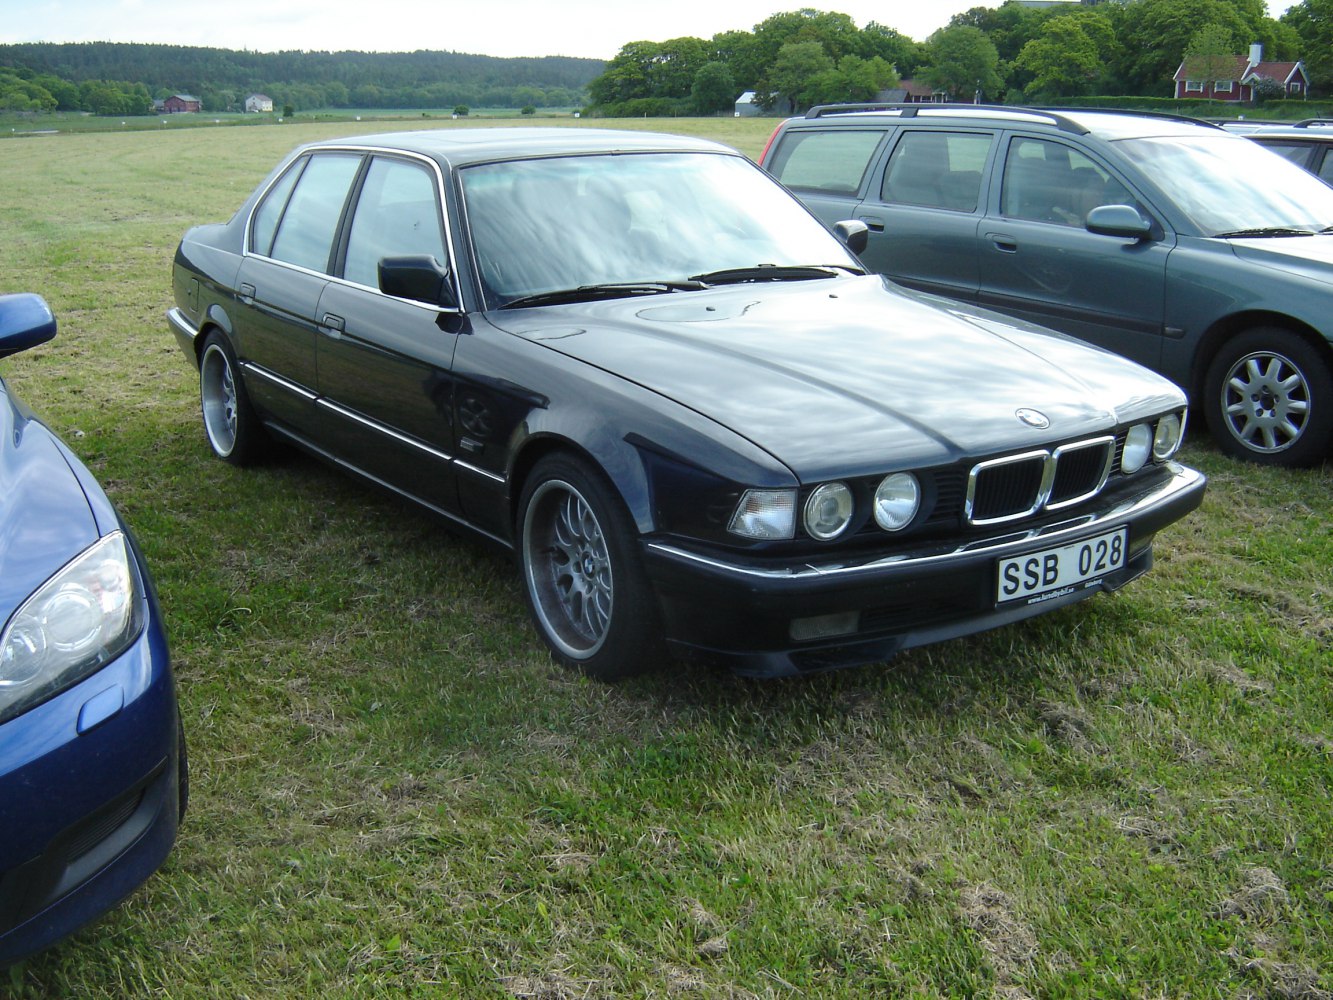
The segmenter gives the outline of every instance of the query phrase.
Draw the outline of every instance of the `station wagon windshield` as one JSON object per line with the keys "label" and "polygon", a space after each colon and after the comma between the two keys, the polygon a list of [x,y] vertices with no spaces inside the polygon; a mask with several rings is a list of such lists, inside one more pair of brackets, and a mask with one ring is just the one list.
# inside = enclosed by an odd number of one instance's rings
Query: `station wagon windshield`
{"label": "station wagon windshield", "polygon": [[1258,236],[1295,235],[1324,232],[1333,225],[1333,189],[1314,176],[1253,143],[1237,142],[1222,136],[1193,137],[1172,136],[1122,140],[1118,145],[1169,197],[1204,236]]}
{"label": "station wagon windshield", "polygon": [[745,160],[728,155],[647,153],[556,157],[483,164],[461,171],[468,224],[489,307],[552,297],[577,298],[580,290],[602,297],[624,288],[637,294],[702,287],[697,279],[727,272],[750,275],[750,280],[824,278],[861,267],[842,245],[779,186]]}

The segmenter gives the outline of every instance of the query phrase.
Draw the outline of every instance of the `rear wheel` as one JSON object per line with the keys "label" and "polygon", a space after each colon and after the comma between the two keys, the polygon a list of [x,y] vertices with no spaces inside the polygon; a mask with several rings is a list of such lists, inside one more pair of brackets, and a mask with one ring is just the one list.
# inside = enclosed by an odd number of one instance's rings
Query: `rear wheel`
{"label": "rear wheel", "polygon": [[626,676],[654,668],[665,656],[654,596],[634,547],[635,528],[618,495],[601,474],[575,458],[557,454],[540,460],[530,475],[520,503],[519,554],[527,599],[538,629],[558,660],[604,680]]}
{"label": "rear wheel", "polygon": [[237,466],[251,464],[259,458],[265,443],[265,433],[251,406],[231,347],[221,333],[213,332],[205,339],[200,364],[200,388],[201,412],[208,442],[216,456]]}
{"label": "rear wheel", "polygon": [[1205,390],[1206,415],[1212,432],[1222,450],[1234,456],[1263,464],[1302,467],[1320,461],[1328,452],[1333,429],[1333,376],[1324,357],[1309,343],[1289,330],[1273,327],[1251,328],[1224,344],[1208,369]]}

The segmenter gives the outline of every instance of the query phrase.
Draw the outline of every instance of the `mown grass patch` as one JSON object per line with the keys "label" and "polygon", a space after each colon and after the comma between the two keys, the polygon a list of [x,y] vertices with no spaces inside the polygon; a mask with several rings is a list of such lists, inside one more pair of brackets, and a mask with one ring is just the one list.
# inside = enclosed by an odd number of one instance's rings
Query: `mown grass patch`
{"label": "mown grass patch", "polygon": [[[192,809],[169,864],[121,908],[64,945],[0,974],[0,993],[17,997],[458,996],[530,997],[1065,996],[1327,997],[1333,989],[1333,722],[1331,470],[1263,471],[1226,460],[1195,435],[1184,457],[1212,477],[1204,508],[1160,537],[1155,570],[1121,592],[1014,627],[909,653],[890,663],[782,683],[739,680],[699,664],[609,687],[553,667],[526,621],[517,580],[506,558],[452,535],[431,518],[297,455],[242,472],[209,459],[199,426],[194,377],[166,329],[171,252],[186,226],[225,218],[292,144],[354,129],[340,123],[54,137],[0,143],[7,195],[0,207],[0,269],[8,289],[43,291],[61,319],[56,341],[3,363],[6,378],[92,466],[137,533],[156,576],[171,634],[194,773]],[[656,124],[717,138],[757,156],[772,123],[716,118]]]}

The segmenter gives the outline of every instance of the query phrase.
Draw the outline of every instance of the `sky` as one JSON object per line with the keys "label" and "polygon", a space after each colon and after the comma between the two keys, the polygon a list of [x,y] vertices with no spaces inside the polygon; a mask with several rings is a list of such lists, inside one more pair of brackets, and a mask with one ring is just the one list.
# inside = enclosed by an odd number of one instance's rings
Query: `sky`
{"label": "sky", "polygon": [[808,7],[848,14],[859,28],[874,20],[917,40],[924,40],[957,13],[982,4],[987,0],[681,0],[476,0],[225,0],[203,3],[174,0],[0,0],[0,43],[109,41],[162,43],[258,51],[311,50],[410,51],[420,49],[446,50],[503,57],[561,55],[610,60],[626,42],[693,36],[705,39],[725,30],[750,30],[773,14]]}

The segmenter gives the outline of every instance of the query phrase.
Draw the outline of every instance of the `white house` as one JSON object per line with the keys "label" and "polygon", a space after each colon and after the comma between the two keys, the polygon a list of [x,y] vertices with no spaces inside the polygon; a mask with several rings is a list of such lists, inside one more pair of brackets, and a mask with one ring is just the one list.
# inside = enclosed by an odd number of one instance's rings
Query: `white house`
{"label": "white house", "polygon": [[249,113],[254,112],[273,112],[273,102],[271,98],[262,94],[256,93],[248,96],[245,100],[245,112]]}

